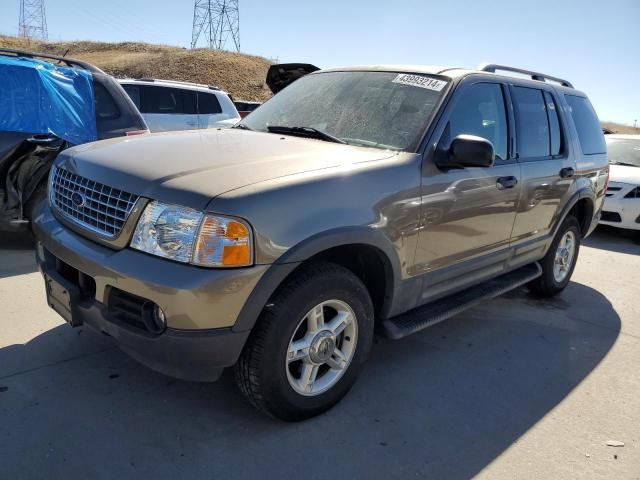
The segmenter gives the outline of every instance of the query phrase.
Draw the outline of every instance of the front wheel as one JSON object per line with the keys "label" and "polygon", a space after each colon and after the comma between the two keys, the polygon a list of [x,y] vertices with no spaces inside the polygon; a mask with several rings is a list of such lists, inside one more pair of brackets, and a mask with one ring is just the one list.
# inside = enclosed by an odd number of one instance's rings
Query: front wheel
{"label": "front wheel", "polygon": [[352,272],[338,265],[327,263],[318,263],[302,268],[281,288],[259,319],[235,368],[236,381],[243,394],[258,409],[274,417],[289,421],[301,420],[320,414],[335,405],[352,387],[370,350],[373,336],[373,306],[366,287]]}
{"label": "front wheel", "polygon": [[542,271],[542,275],[529,284],[529,289],[535,294],[541,297],[551,297],[562,291],[566,287],[569,282],[577,261],[582,236],[579,224],[576,218],[572,216],[568,216],[564,221],[556,234],[546,255],[541,261]]}

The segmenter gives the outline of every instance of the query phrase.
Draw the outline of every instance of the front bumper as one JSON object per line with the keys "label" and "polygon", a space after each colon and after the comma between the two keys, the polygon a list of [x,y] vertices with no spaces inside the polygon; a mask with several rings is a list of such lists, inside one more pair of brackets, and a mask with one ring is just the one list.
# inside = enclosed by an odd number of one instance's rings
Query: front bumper
{"label": "front bumper", "polygon": [[601,218],[599,223],[602,224],[625,229],[640,230],[640,198],[615,198],[609,197],[605,199]]}
{"label": "front bumper", "polygon": [[[53,216],[48,206],[43,205],[36,216],[35,231],[38,240],[36,255],[41,271],[55,280],[71,294],[74,323],[84,323],[112,337],[121,348],[135,359],[155,370],[168,375],[189,380],[210,381],[217,379],[223,368],[236,362],[250,331],[233,328],[253,289],[269,266],[262,265],[241,269],[206,269],[172,262],[129,249],[113,250],[94,243],[62,226]],[[159,334],[153,334],[138,326],[126,322],[112,311],[112,294],[115,290],[136,296],[159,305],[166,314],[167,329]],[[87,284],[92,285],[88,291],[83,287]]]}

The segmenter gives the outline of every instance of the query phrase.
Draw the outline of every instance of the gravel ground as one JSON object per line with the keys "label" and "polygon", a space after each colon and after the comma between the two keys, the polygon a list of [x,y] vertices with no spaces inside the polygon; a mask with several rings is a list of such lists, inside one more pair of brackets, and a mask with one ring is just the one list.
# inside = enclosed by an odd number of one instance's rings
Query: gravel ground
{"label": "gravel ground", "polygon": [[[564,293],[551,301],[537,301],[523,289],[483,304],[437,326],[398,342],[378,338],[367,369],[348,397],[328,414],[300,424],[284,424],[260,416],[244,402],[227,374],[216,384],[198,384],[172,380],[138,365],[101,336],[87,329],[70,329],[46,306],[41,278],[35,267],[28,238],[0,236],[0,478],[255,478],[443,478],[538,479],[543,478],[640,479],[640,246],[632,236],[601,228],[583,246],[573,280]],[[609,440],[624,442],[624,446],[606,446]]]}

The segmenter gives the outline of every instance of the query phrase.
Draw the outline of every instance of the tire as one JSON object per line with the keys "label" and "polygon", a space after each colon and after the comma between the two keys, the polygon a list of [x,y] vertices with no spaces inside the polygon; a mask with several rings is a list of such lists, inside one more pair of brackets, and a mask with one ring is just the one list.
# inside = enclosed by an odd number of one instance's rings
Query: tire
{"label": "tire", "polygon": [[[535,295],[541,297],[551,297],[559,293],[568,285],[577,261],[582,235],[579,223],[576,218],[572,216],[568,216],[563,222],[552,242],[546,255],[540,262],[542,269],[542,275],[528,285],[531,292]],[[560,279],[553,270],[556,265],[556,256],[559,252],[560,243],[568,236],[572,237],[574,243],[571,258],[567,263],[564,271]]]}
{"label": "tire", "polygon": [[[357,276],[342,266],[323,262],[301,267],[278,291],[260,316],[234,369],[236,382],[244,396],[259,410],[275,418],[287,421],[299,421],[321,414],[332,407],[344,397],[356,381],[371,348],[374,328],[374,316],[372,303],[367,289]],[[333,369],[327,364],[316,369],[317,379],[306,393],[302,393],[303,373],[307,367],[311,370],[322,360],[317,357],[328,354],[334,344],[341,354],[340,363],[350,353],[350,359],[342,369]],[[326,323],[323,328],[330,328],[340,313],[347,319],[352,312],[353,321],[331,340],[324,340],[334,332],[320,329],[316,331],[308,326],[312,312],[323,312]],[[291,346],[297,339],[311,346],[305,359],[292,360]],[[327,362],[336,362],[332,353]],[[324,382],[327,390],[316,387]],[[306,331],[303,337],[297,337]]]}

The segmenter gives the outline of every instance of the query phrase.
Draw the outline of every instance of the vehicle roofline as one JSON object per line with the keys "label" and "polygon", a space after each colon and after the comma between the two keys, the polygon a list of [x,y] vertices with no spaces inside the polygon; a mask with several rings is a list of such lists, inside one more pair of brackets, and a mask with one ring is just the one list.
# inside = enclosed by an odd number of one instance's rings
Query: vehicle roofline
{"label": "vehicle roofline", "polygon": [[223,90],[218,87],[213,85],[199,84],[191,82],[172,80],[144,78],[123,78],[117,80],[119,83],[124,84],[149,85],[170,86],[178,88],[182,88],[188,90],[193,90],[222,93],[228,95],[227,91]]}
{"label": "vehicle roofline", "polygon": [[0,55],[5,55],[10,54],[11,56],[35,59],[57,60],[59,62],[65,63],[67,67],[76,68],[81,68],[89,71],[93,73],[100,73],[105,74],[105,72],[91,64],[78,60],[61,56],[27,51],[16,49],[0,48]]}

